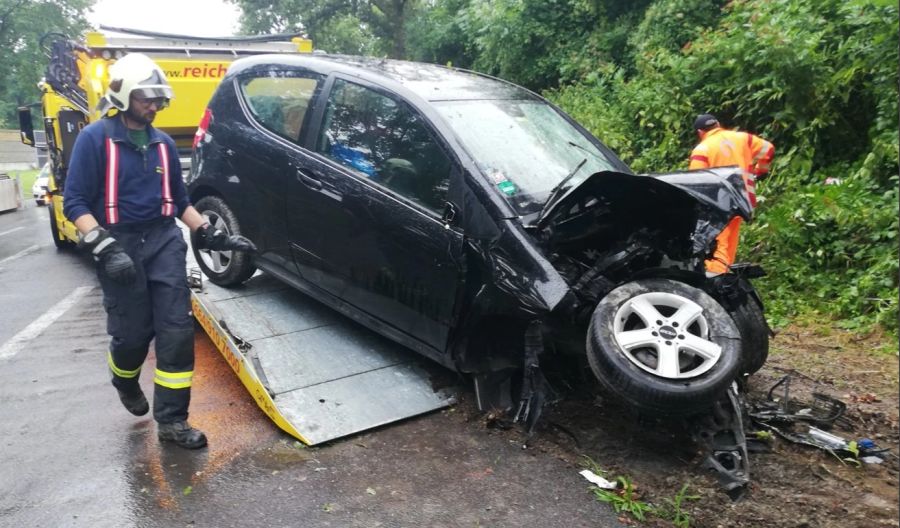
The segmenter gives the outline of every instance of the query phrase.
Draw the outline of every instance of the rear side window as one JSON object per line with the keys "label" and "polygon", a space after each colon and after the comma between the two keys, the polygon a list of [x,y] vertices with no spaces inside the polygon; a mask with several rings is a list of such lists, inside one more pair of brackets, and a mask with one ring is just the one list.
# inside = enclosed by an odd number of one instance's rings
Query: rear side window
{"label": "rear side window", "polygon": [[273,72],[269,71],[258,76],[244,77],[240,82],[241,92],[254,119],[267,129],[293,142],[297,142],[308,118],[311,103],[321,87],[322,76],[292,72]]}
{"label": "rear side window", "polygon": [[445,206],[451,167],[450,159],[434,138],[421,115],[408,105],[368,88],[337,79],[329,96],[321,134],[316,145],[317,152],[375,181],[394,192],[439,214]]}

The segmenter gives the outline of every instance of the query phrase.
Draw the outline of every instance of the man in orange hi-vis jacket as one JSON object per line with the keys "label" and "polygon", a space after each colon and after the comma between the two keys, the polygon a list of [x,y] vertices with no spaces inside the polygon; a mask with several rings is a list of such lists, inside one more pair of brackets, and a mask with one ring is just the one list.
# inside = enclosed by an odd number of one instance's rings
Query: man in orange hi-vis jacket
{"label": "man in orange hi-vis jacket", "polygon": [[[751,205],[755,208],[756,204],[755,185],[757,178],[761,178],[768,172],[770,164],[774,156],[774,145],[758,136],[749,133],[723,129],[714,115],[702,114],[695,119],[694,127],[701,141],[693,150],[690,157],[689,170],[736,165],[743,169],[743,177]],[[741,218],[736,215],[716,238],[717,244],[713,257],[706,261],[706,270],[711,273],[725,273],[734,262],[738,243]]]}

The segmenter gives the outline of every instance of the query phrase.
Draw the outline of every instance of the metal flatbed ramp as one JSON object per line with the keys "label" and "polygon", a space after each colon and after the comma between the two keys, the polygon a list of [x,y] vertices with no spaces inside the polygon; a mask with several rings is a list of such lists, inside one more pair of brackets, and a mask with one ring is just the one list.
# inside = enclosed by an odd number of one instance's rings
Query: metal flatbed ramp
{"label": "metal flatbed ramp", "polygon": [[[192,303],[195,316],[263,411],[282,429],[308,445],[314,445],[448,406],[454,402],[453,394],[445,390],[434,390],[419,356],[367,329],[316,301],[263,273],[258,273],[238,289],[225,289],[204,280],[202,291],[192,291]],[[189,254],[188,270],[194,267]]]}

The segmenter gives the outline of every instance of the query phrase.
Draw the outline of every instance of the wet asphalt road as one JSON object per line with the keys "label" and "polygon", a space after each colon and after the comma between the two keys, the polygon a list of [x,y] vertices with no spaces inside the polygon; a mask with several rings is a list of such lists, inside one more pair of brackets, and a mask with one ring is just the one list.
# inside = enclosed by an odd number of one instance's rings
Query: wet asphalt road
{"label": "wet asphalt road", "polygon": [[[508,435],[496,435],[452,409],[416,418],[314,448],[303,448],[269,422],[200,329],[196,335],[196,362],[190,421],[209,435],[210,448],[192,452],[158,444],[153,419],[132,417],[121,407],[109,382],[105,359],[107,339],[100,292],[90,259],[76,253],[56,250],[49,235],[47,209],[28,202],[25,208],[0,216],[0,527],[163,527],[176,526],[493,527],[545,527],[620,526],[608,507],[593,500],[576,468],[550,455],[524,449]],[[152,392],[149,370],[154,360],[152,353],[141,380],[146,392]]]}

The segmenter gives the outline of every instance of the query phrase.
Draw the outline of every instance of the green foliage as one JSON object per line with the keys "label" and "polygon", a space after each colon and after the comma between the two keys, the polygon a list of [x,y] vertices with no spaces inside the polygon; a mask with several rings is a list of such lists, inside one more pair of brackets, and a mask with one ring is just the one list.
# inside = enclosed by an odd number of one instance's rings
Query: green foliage
{"label": "green foliage", "polygon": [[673,499],[665,498],[665,505],[653,509],[653,514],[660,518],[671,521],[676,528],[690,528],[691,518],[688,512],[684,508],[686,501],[695,501],[700,499],[700,495],[688,495],[688,484],[685,483]]}
{"label": "green foliage", "polygon": [[[637,520],[644,522],[649,514],[661,519],[670,521],[678,528],[689,528],[691,519],[690,515],[684,508],[687,501],[693,501],[701,499],[696,495],[688,495],[688,484],[683,485],[672,499],[664,498],[664,505],[656,506],[639,500],[634,484],[628,477],[620,476],[616,478],[617,486],[614,490],[603,489],[596,486],[590,486],[589,489],[594,495],[597,500],[610,504],[617,513],[627,513]],[[588,455],[583,455],[581,465],[596,474],[605,478],[605,471],[592,459]]]}
{"label": "green foliage", "polygon": [[646,60],[652,59],[652,55],[659,50],[676,51],[680,50],[718,22],[721,8],[725,4],[725,0],[658,0],[648,8],[642,20],[630,38],[636,54]]}
{"label": "green foliage", "polygon": [[773,302],[768,303],[770,317],[778,324],[786,321],[796,315],[812,311],[841,317],[842,326],[852,329],[864,329],[872,323],[879,323],[896,332],[898,277],[898,219],[896,176],[892,187],[883,189],[870,179],[856,175],[845,179],[838,185],[788,183],[766,187],[766,201],[760,209],[756,221],[743,229],[742,253],[747,259],[761,262],[768,272],[768,276],[758,281],[759,290]]}
{"label": "green foliage", "polygon": [[18,128],[17,106],[38,102],[41,96],[36,84],[42,77],[48,61],[38,46],[41,36],[48,32],[59,32],[75,37],[89,26],[83,14],[93,4],[93,0],[60,0],[53,2],[37,0],[0,0],[0,46],[4,51],[0,56],[0,69],[3,73],[3,81],[0,85],[0,126],[7,128]]}
{"label": "green foliage", "polygon": [[279,32],[305,32],[313,41],[315,47],[334,53],[388,55],[394,58],[403,58],[407,57],[406,42],[407,23],[415,14],[421,3],[414,0],[374,0],[349,2],[344,0],[228,0],[241,8],[241,31],[252,34]]}
{"label": "green foliage", "polygon": [[592,487],[591,490],[599,501],[607,503],[611,505],[616,513],[628,513],[637,520],[642,521],[646,519],[647,514],[653,512],[653,507],[645,502],[638,500],[633,483],[628,477],[623,476],[619,476],[616,480],[619,484],[616,490],[608,490],[597,487]]}
{"label": "green foliage", "polygon": [[468,0],[445,0],[428,9],[418,10],[410,19],[406,28],[408,43],[409,58],[413,60],[454,66],[464,68],[470,68],[474,60],[474,42],[469,33],[463,30],[462,10],[468,6]]}
{"label": "green foliage", "polygon": [[[616,151],[639,172],[664,172],[683,166],[696,139],[690,125],[697,112],[712,111],[726,124],[749,127],[776,143],[777,153],[772,176],[758,187],[765,200],[757,210],[755,223],[744,228],[739,258],[761,262],[770,273],[757,284],[777,325],[801,314],[838,318],[845,327],[863,329],[878,322],[897,334],[897,176],[898,172],[897,7],[879,2],[846,3],[838,0],[736,0],[717,10],[708,8],[721,3],[698,0],[658,0],[649,8],[634,37],[634,66],[602,64],[582,81],[547,94]],[[843,179],[842,185],[822,185],[828,177]],[[706,5],[701,14],[690,10]]]}
{"label": "green foliage", "polygon": [[462,29],[472,39],[476,57],[473,65],[475,69],[499,76],[538,90],[556,85],[562,63],[569,56],[577,53],[590,30],[598,21],[594,3],[583,0],[471,0],[467,8],[460,13],[459,24]]}

